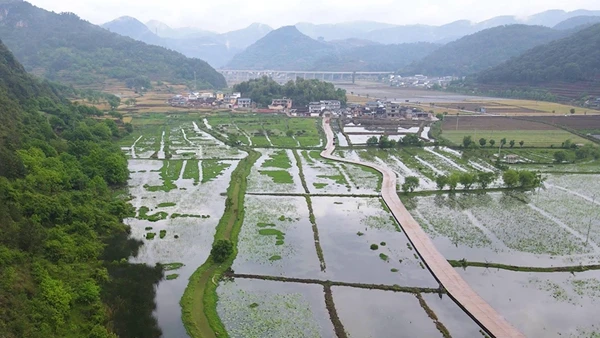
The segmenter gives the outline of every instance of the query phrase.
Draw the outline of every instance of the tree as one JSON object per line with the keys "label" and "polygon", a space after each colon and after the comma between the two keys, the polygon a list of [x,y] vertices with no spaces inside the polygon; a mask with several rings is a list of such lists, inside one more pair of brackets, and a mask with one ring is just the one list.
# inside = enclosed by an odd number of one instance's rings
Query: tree
{"label": "tree", "polygon": [[405,193],[409,191],[412,192],[419,186],[419,178],[414,176],[410,176],[405,178],[405,182],[402,185],[402,189]]}
{"label": "tree", "polygon": [[211,251],[211,255],[216,263],[221,263],[225,261],[233,252],[233,244],[229,240],[223,239],[218,239],[213,245]]}
{"label": "tree", "polygon": [[505,187],[512,188],[519,184],[519,172],[513,169],[508,169],[510,170],[505,171],[502,176]]}
{"label": "tree", "polygon": [[438,113],[435,115],[438,120],[443,121],[445,116],[445,115],[441,113]]}
{"label": "tree", "polygon": [[459,183],[462,184],[465,190],[469,190],[476,181],[476,175],[473,174],[468,172],[463,172],[465,173],[460,174]]}
{"label": "tree", "polygon": [[527,189],[531,188],[535,188],[536,182],[536,176],[533,172],[525,170],[519,172],[519,178],[520,186]]}
{"label": "tree", "polygon": [[562,163],[567,161],[568,157],[567,153],[566,152],[561,150],[554,153],[554,161],[557,163]]}
{"label": "tree", "polygon": [[481,189],[487,189],[488,186],[492,183],[493,183],[496,178],[496,174],[492,172],[481,172],[477,174],[477,182],[479,185]]}
{"label": "tree", "polygon": [[489,142],[491,147],[495,147],[494,146],[496,142],[494,139],[491,139]]}
{"label": "tree", "polygon": [[373,136],[369,138],[366,143],[368,147],[374,147],[378,145],[379,141],[377,137],[375,136]]}
{"label": "tree", "polygon": [[522,148],[525,142],[522,140],[519,142],[520,147]]}
{"label": "tree", "polygon": [[454,172],[448,177],[448,181],[447,183],[451,191],[455,191],[458,184],[460,180],[460,173]]}
{"label": "tree", "polygon": [[472,136],[468,135],[469,136],[464,136],[463,139],[462,144],[464,148],[469,148],[473,143]]}
{"label": "tree", "polygon": [[486,145],[487,141],[485,138],[480,138],[479,143],[481,147],[484,147]]}
{"label": "tree", "polygon": [[515,140],[512,140],[509,142],[510,148],[513,148],[515,144]]}
{"label": "tree", "polygon": [[406,134],[398,143],[398,145],[413,146],[423,146],[424,144],[423,140],[422,140],[415,134]]}
{"label": "tree", "polygon": [[500,142],[501,142],[501,147],[504,147],[506,145],[507,141],[507,140],[506,138],[502,138]]}
{"label": "tree", "polygon": [[576,111],[574,110],[576,109],[572,108],[570,110],[570,114],[574,115]]}
{"label": "tree", "polygon": [[448,176],[444,175],[437,175],[435,179],[438,190],[443,190],[446,185],[447,185],[448,181]]}
{"label": "tree", "polygon": [[286,136],[288,137],[292,137],[294,134],[295,133],[291,130],[287,130],[286,132]]}

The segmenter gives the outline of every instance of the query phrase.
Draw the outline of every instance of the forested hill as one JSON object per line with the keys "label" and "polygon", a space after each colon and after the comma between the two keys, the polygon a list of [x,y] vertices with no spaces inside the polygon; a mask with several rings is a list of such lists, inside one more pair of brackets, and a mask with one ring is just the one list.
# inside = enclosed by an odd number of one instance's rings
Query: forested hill
{"label": "forested hill", "polygon": [[127,258],[136,252],[139,242],[128,240],[128,227],[121,222],[135,211],[123,198],[115,198],[114,188],[124,187],[129,174],[126,159],[114,142],[128,130],[112,119],[98,119],[104,114],[92,107],[70,104],[51,84],[33,79],[0,41],[0,337],[95,337],[102,338],[131,337],[159,337],[161,332],[151,314],[154,309],[155,284],[162,278],[162,269],[127,263]]}
{"label": "forested hill", "polygon": [[349,71],[395,71],[407,65],[411,62],[427,55],[437,49],[439,45],[428,43],[412,43],[392,45],[382,45],[371,41],[355,39],[341,40],[327,42],[315,40],[303,34],[294,26],[288,26],[273,31],[234,57],[226,68],[230,69],[287,70]]}
{"label": "forested hill", "polygon": [[197,59],[190,59],[179,53],[161,47],[153,46],[113,33],[82,20],[72,13],[64,13],[58,14],[41,9],[23,1],[0,2],[0,36],[4,42],[28,71],[47,78],[69,84],[80,85],[92,85],[100,83],[109,78],[125,81],[129,79],[144,78],[181,83],[193,81],[195,71],[199,86],[220,88],[226,86],[225,78],[204,61]]}
{"label": "forested hill", "polygon": [[539,26],[515,25],[507,25],[484,30],[449,43],[432,52],[431,54],[403,69],[401,73],[407,75],[421,74],[445,76],[449,75],[462,76],[475,73],[497,65],[534,47],[565,36],[567,32],[554,30],[550,28]]}
{"label": "forested hill", "polygon": [[485,83],[505,83],[536,84],[552,82],[600,81],[600,24],[596,24],[565,38],[542,45],[530,50],[519,56],[482,73],[477,77],[478,81]]}

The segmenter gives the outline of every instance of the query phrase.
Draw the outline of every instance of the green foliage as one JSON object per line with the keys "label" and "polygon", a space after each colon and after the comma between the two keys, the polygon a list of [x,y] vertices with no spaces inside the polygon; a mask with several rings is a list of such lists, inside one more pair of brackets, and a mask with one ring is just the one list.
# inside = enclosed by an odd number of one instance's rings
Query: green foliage
{"label": "green foliage", "polygon": [[405,193],[409,191],[412,192],[419,186],[419,178],[415,176],[410,176],[405,178],[405,182],[402,185],[402,189]]}
{"label": "green foliage", "polygon": [[[104,115],[95,108],[71,103],[62,96],[63,88],[47,82],[41,82],[29,76],[4,45],[0,43],[0,321],[0,337],[159,337],[161,333],[153,316],[155,287],[163,271],[143,265],[129,264],[126,260],[140,247],[140,241],[128,240],[128,227],[121,221],[134,213],[133,207],[122,199],[114,197],[113,189],[124,187],[128,177],[127,160],[113,140],[122,134],[115,122],[90,118]],[[20,13],[16,10],[13,15],[18,18]]]}
{"label": "green foliage", "polygon": [[500,26],[484,30],[449,43],[422,59],[405,68],[401,73],[410,75],[423,74],[444,76],[451,75],[459,76],[473,74],[499,64],[516,56],[537,45],[543,44],[566,35],[566,33],[554,30],[546,27],[522,25],[510,25],[506,26]]}
{"label": "green foliage", "polygon": [[443,190],[444,188],[448,183],[448,176],[444,175],[437,175],[435,179],[436,185],[438,189],[439,190]]}
{"label": "green foliage", "polygon": [[149,45],[105,30],[80,19],[73,13],[58,13],[49,12],[23,1],[16,1],[0,4],[0,12],[11,12],[3,20],[0,26],[0,36],[29,71],[34,69],[46,78],[72,84],[81,85],[102,84],[106,78],[126,81],[132,88],[149,84],[143,80],[164,80],[176,83],[193,82],[195,72],[199,88],[226,88],[225,78],[204,61],[197,59],[189,59],[181,54],[161,47]]}
{"label": "green foliage", "polygon": [[533,189],[541,186],[545,180],[540,173],[535,173],[531,171],[525,170],[518,171],[513,169],[508,169],[510,170],[505,171],[502,176],[505,187],[512,188],[519,187],[525,189]]}
{"label": "green foliage", "polygon": [[545,83],[554,81],[571,82],[596,79],[600,72],[600,59],[597,46],[600,42],[600,23],[573,34],[566,38],[550,42],[532,49],[515,58],[479,74],[478,81],[486,83],[504,83],[537,84]]}
{"label": "green foliage", "polygon": [[288,97],[292,99],[294,106],[306,106],[310,102],[322,100],[339,100],[344,106],[346,103],[346,91],[341,89],[336,89],[332,83],[315,80],[306,80],[299,78],[294,81],[289,81],[284,85],[280,85],[272,79],[265,76],[259,79],[254,79],[238,84],[234,86],[234,91],[241,92],[244,97],[248,97],[262,106],[270,105],[274,98]]}
{"label": "green foliage", "polygon": [[492,172],[479,172],[477,175],[477,182],[480,186],[481,189],[487,189],[488,186],[492,183],[493,183],[496,178],[496,174]]}
{"label": "green foliage", "polygon": [[233,245],[230,240],[222,239],[218,239],[213,245],[211,251],[211,255],[213,259],[216,263],[221,263],[225,261],[233,252]]}
{"label": "green foliage", "polygon": [[463,186],[465,190],[467,190],[471,189],[472,185],[476,183],[477,177],[477,175],[469,172],[464,172],[460,174],[459,183]]}
{"label": "green foliage", "polygon": [[371,250],[378,250],[379,246],[376,244],[371,244],[370,247]]}
{"label": "green foliage", "polygon": [[487,145],[487,140],[484,138],[480,138],[479,143],[481,147],[485,147],[486,143]]}

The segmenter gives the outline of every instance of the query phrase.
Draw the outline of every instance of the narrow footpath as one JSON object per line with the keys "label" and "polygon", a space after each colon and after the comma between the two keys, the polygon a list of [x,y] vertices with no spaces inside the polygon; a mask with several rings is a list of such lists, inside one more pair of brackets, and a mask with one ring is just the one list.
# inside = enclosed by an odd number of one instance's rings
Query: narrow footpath
{"label": "narrow footpath", "polygon": [[329,124],[329,118],[323,118],[323,128],[327,137],[327,145],[321,156],[331,160],[367,166],[381,172],[383,176],[382,191],[382,197],[412,244],[436,279],[440,282],[450,296],[493,337],[525,337],[476,293],[448,262],[437,249],[429,237],[412,217],[397,195],[396,184],[396,175],[390,168],[337,157],[332,155],[335,148],[333,132]]}

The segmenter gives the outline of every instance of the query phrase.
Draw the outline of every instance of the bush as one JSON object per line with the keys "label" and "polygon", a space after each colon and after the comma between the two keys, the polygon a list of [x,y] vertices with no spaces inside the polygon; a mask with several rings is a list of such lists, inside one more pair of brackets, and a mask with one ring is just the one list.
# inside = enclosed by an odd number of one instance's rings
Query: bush
{"label": "bush", "polygon": [[211,255],[216,263],[221,263],[225,261],[233,252],[233,244],[229,240],[221,239],[214,244],[211,250]]}
{"label": "bush", "polygon": [[371,244],[370,249],[373,250],[378,250],[379,246],[376,244]]}

